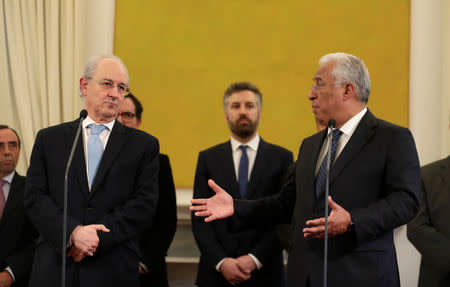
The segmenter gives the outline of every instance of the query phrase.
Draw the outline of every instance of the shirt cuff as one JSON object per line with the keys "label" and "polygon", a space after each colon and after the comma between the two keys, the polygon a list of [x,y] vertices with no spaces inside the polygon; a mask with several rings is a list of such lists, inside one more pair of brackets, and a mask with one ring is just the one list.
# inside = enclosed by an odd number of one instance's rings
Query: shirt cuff
{"label": "shirt cuff", "polygon": [[220,267],[222,263],[223,263],[225,259],[227,259],[227,256],[226,258],[225,258],[224,258],[217,263],[215,267],[218,272],[220,272]]}
{"label": "shirt cuff", "polygon": [[9,272],[13,279],[13,282],[15,282],[15,278],[11,268],[10,266],[9,266],[5,268],[5,271]]}
{"label": "shirt cuff", "polygon": [[248,255],[252,258],[256,265],[257,270],[261,269],[263,266],[262,264],[253,254],[249,253]]}
{"label": "shirt cuff", "polygon": [[144,274],[149,272],[148,268],[144,263],[140,262],[139,261],[139,266],[143,269],[144,273]]}

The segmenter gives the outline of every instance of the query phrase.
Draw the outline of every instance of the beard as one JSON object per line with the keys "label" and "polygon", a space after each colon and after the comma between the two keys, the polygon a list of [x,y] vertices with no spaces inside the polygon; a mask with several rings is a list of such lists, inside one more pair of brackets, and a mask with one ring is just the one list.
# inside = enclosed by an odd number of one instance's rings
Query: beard
{"label": "beard", "polygon": [[[245,116],[242,116],[234,122],[228,121],[228,124],[230,129],[232,133],[243,139],[246,139],[252,136],[256,131],[258,127],[259,121],[258,119],[254,122],[244,115]],[[244,119],[247,121],[242,121]]]}

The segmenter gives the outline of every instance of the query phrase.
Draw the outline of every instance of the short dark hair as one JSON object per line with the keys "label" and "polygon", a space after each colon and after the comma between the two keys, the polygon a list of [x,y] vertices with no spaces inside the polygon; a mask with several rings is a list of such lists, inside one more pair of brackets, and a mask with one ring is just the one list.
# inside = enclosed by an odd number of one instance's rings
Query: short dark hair
{"label": "short dark hair", "polygon": [[141,120],[142,115],[143,111],[143,107],[140,101],[131,93],[129,93],[129,94],[124,97],[126,98],[130,98],[133,102],[135,106],[136,119]]}
{"label": "short dark hair", "polygon": [[237,83],[233,83],[225,90],[223,99],[224,109],[226,113],[226,111],[229,99],[230,96],[234,93],[242,91],[248,90],[252,92],[257,95],[257,100],[258,108],[261,109],[262,103],[262,95],[258,88],[253,84],[249,82],[235,82]]}
{"label": "short dark hair", "polygon": [[0,124],[0,130],[7,129],[8,129],[14,132],[14,133],[17,137],[18,139],[18,143],[20,149],[21,143],[21,142],[20,138],[18,134],[15,130],[11,128],[7,125]]}

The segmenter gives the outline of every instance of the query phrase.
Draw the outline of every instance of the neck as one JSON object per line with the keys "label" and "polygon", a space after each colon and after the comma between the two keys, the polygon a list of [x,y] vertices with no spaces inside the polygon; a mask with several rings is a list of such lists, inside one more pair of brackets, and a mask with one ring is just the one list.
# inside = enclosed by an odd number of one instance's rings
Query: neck
{"label": "neck", "polygon": [[233,133],[232,132],[232,137],[243,144],[245,144],[252,140],[257,135],[256,131],[255,133],[248,137],[244,138],[240,137],[237,135]]}
{"label": "neck", "polygon": [[9,172],[0,172],[0,178],[3,178],[7,176],[13,172],[13,171]]}
{"label": "neck", "polygon": [[345,113],[344,112],[340,118],[335,118],[337,125],[336,123],[336,128],[339,129],[348,121],[353,117],[363,110],[365,107],[364,103],[358,102],[358,104],[356,104],[348,108]]}

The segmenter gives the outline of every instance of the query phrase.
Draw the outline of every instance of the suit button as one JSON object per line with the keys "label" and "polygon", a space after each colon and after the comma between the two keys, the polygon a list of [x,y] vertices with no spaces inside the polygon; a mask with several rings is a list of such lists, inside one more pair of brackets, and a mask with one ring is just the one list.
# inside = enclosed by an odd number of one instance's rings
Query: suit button
{"label": "suit button", "polygon": [[89,211],[93,211],[93,207],[88,206],[87,209]]}

